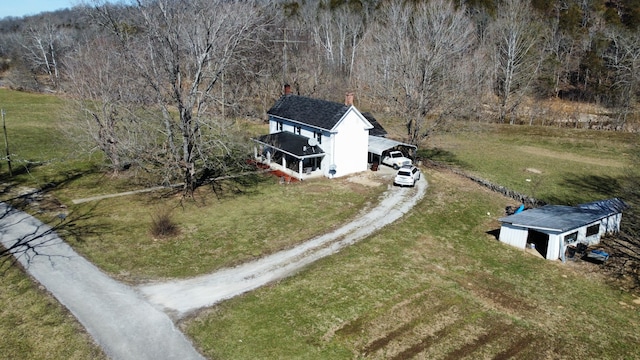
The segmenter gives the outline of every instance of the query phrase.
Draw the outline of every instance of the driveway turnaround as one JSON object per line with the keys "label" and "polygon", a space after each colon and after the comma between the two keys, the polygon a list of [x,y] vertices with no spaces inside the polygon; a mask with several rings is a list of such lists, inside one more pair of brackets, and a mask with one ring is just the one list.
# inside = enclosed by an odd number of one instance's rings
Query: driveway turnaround
{"label": "driveway turnaround", "polygon": [[349,223],[336,230],[305,242],[297,246],[233,268],[224,269],[211,274],[189,279],[144,285],[134,289],[112,279],[76,253],[47,226],[31,216],[0,203],[0,241],[8,249],[20,239],[35,239],[30,243],[36,248],[16,255],[19,261],[32,276],[52,293],[82,324],[111,359],[204,359],[194,348],[188,339],[175,327],[172,318],[180,318],[200,308],[209,306],[293,274],[309,264],[369,236],[379,229],[397,220],[410,210],[426,194],[427,182],[423,178],[412,188],[390,188],[378,205]]}
{"label": "driveway turnaround", "polygon": [[268,283],[287,277],[309,264],[321,258],[332,254],[347,246],[372,234],[381,228],[397,220],[410,210],[425,195],[427,184],[423,177],[414,188],[392,188],[386,192],[380,204],[358,218],[336,230],[305,242],[291,249],[278,252],[260,259],[210,274],[188,279],[141,286],[140,291],[154,304],[174,317],[180,318],[199,308],[210,306],[262,286]]}
{"label": "driveway turnaround", "polygon": [[35,256],[34,250],[29,250],[18,257],[20,262],[33,277],[50,291],[82,324],[111,359],[204,359],[194,348],[190,342],[176,327],[168,315],[156,309],[131,288],[112,279],[76,253],[43,223],[25,213],[11,209],[6,204],[0,203],[0,214],[4,214],[0,234],[0,241],[7,248],[13,245],[18,239],[33,238],[32,245],[36,245],[36,250],[45,255]]}

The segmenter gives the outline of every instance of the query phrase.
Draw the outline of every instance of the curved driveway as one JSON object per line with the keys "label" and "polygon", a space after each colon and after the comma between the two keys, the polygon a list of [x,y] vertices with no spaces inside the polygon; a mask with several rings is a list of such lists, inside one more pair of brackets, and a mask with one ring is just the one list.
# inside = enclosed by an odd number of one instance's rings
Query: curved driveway
{"label": "curved driveway", "polygon": [[397,220],[410,210],[426,194],[427,180],[421,179],[414,188],[393,188],[386,192],[380,204],[355,220],[331,232],[312,239],[295,247],[231,268],[223,269],[214,273],[193,278],[143,286],[139,289],[153,304],[179,318],[199,308],[206,307],[288,276],[320,258],[330,255],[349,245],[370,235],[379,229]]}
{"label": "curved driveway", "polygon": [[212,305],[279,279],[289,276],[314,261],[337,252],[342,248],[366,237],[403,216],[424,196],[427,186],[426,180],[421,179],[414,188],[392,188],[386,192],[381,203],[362,216],[334,231],[310,240],[295,247],[233,268],[223,269],[212,274],[189,279],[144,285],[135,289],[112,279],[76,253],[54,233],[49,233],[50,228],[27,214],[11,209],[7,205],[0,203],[0,212],[8,214],[1,219],[0,241],[8,248],[19,239],[30,235],[41,245],[38,256],[31,250],[19,257],[19,261],[33,277],[43,285],[65,306],[75,315],[111,359],[203,359],[190,342],[175,326],[169,315],[179,318],[200,308]]}

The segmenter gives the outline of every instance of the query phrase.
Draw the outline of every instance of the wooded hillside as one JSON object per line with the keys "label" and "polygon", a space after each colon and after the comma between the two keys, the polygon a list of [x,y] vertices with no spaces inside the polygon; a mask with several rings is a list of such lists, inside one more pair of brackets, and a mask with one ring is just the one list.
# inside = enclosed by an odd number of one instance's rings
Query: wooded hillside
{"label": "wooded hillside", "polygon": [[[636,108],[639,89],[640,33],[640,2],[633,0],[570,0],[556,1],[534,0],[476,0],[453,4],[445,0],[408,1],[353,0],[349,1],[260,1],[255,4],[252,16],[263,25],[263,32],[245,45],[242,56],[223,67],[224,79],[216,84],[219,104],[216,110],[227,116],[251,114],[258,117],[278,94],[283,83],[290,83],[299,94],[339,100],[347,89],[355,91],[367,106],[388,110],[420,123],[421,118],[443,116],[482,117],[497,121],[526,122],[542,117],[554,107],[529,102],[524,112],[525,98],[538,100],[556,98],[605,105],[610,122],[595,124],[599,118],[593,116],[556,120],[594,122],[592,126],[622,129],[631,122],[637,121]],[[92,1],[86,6],[21,18],[8,17],[0,21],[0,49],[2,85],[20,89],[42,91],[70,91],[71,59],[76,59],[79,53],[100,46],[98,41],[107,41],[113,29],[96,18],[97,9],[108,10],[130,37],[140,35],[143,29],[135,9],[164,1],[130,1],[130,7],[107,5],[102,1]],[[196,26],[185,19],[181,26]],[[425,133],[422,126],[414,136]],[[185,43],[178,45],[188,52]],[[220,7],[214,1],[210,7]]]}
{"label": "wooded hillside", "polygon": [[458,120],[563,126],[625,131],[639,130],[638,97],[640,90],[640,3],[634,0],[608,1],[477,0],[459,4],[446,0],[260,1],[256,2],[143,0],[112,4],[103,0],[93,0],[72,9],[21,18],[6,18],[0,21],[1,85],[17,89],[60,92],[75,100],[74,119],[85,119],[84,126],[75,127],[74,139],[85,139],[89,148],[99,148],[116,172],[135,163],[164,183],[184,182],[188,191],[210,178],[228,173],[246,152],[229,122],[240,117],[264,120],[266,111],[280,95],[284,84],[290,84],[295,94],[342,102],[345,91],[356,92],[356,106],[386,119],[404,141],[420,144],[438,127]]}

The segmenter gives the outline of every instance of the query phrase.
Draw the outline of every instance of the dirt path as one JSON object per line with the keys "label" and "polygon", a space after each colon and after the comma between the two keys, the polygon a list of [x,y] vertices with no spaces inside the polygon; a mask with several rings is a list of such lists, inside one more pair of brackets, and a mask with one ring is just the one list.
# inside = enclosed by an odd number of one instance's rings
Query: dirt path
{"label": "dirt path", "polygon": [[305,266],[323,257],[328,256],[372,234],[379,229],[397,220],[410,210],[426,194],[427,182],[422,178],[413,189],[390,187],[380,204],[352,222],[332,232],[310,240],[298,246],[234,268],[224,269],[215,273],[190,279],[151,284],[134,289],[112,279],[76,253],[54,233],[42,236],[48,232],[49,227],[25,213],[10,209],[6,204],[0,203],[0,212],[6,213],[0,224],[0,242],[8,248],[20,238],[32,236],[42,245],[41,252],[47,254],[37,256],[31,251],[19,257],[19,261],[32,276],[49,290],[82,324],[111,359],[203,359],[189,341],[175,326],[169,315],[175,318],[180,318],[193,311],[219,302],[291,275]]}

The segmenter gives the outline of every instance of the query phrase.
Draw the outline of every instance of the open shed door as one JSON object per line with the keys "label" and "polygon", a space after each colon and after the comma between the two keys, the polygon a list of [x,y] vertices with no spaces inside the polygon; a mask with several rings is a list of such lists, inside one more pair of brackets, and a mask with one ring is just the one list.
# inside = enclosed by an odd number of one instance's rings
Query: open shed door
{"label": "open shed door", "polygon": [[547,257],[547,253],[549,242],[549,235],[545,233],[531,229],[530,228],[528,232],[527,243],[530,244],[534,244],[537,251],[546,259]]}

